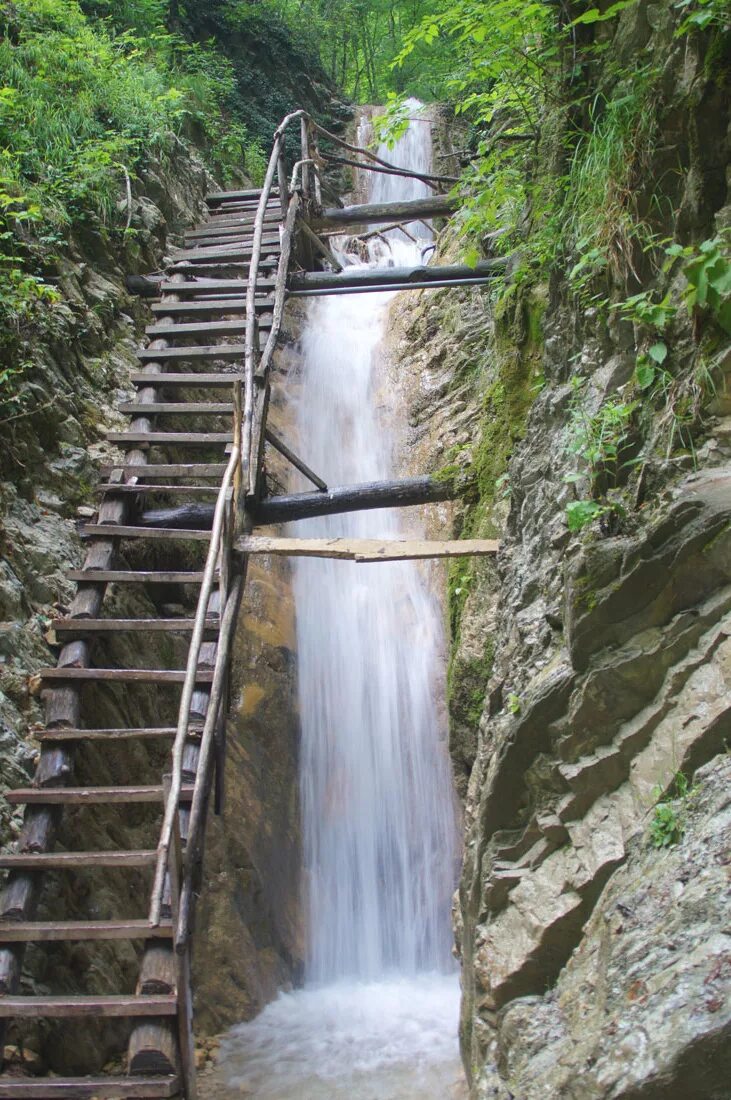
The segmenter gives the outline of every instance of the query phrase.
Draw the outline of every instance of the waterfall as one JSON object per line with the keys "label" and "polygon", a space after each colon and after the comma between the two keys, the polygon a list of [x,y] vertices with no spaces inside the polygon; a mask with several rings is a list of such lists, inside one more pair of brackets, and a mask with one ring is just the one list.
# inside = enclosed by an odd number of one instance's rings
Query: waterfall
{"label": "waterfall", "polygon": [[[294,568],[301,725],[301,802],[309,920],[307,978],[317,984],[343,978],[367,979],[446,968],[450,961],[449,899],[453,885],[455,840],[454,805],[438,697],[443,690],[444,648],[440,607],[425,582],[424,567],[414,562],[369,565],[299,558]],[[380,348],[391,294],[374,293],[315,299],[302,338],[302,374],[297,403],[298,439],[309,464],[333,486],[395,477],[393,431],[379,404],[388,402]],[[404,523],[397,510],[379,510],[306,521],[295,526],[301,535],[404,538]],[[381,152],[403,168],[430,170],[431,128],[425,120],[413,122],[395,150]],[[372,174],[371,202],[422,197],[429,189],[418,180]],[[418,264],[430,232],[418,222],[416,242],[397,232],[388,234],[399,264]],[[387,266],[392,253],[377,237],[369,246],[369,265]]]}
{"label": "waterfall", "polygon": [[[253,1023],[235,1029],[222,1052],[230,1083],[263,1098],[418,1100],[443,1096],[458,1072],[456,1037],[459,989],[451,956],[450,903],[454,886],[457,834],[444,716],[445,645],[441,610],[424,565],[413,562],[369,564],[300,557],[294,565],[301,742],[300,757],[308,952],[305,989],[279,998]],[[301,371],[290,383],[289,400],[295,405],[298,449],[309,465],[334,486],[398,476],[402,438],[382,346],[392,292],[315,298],[310,304],[301,340]],[[305,521],[291,527],[298,535],[400,538],[424,535],[418,514],[383,509]],[[367,259],[356,261],[341,242],[340,261],[378,266],[419,264],[432,236],[427,225],[418,223],[369,242]],[[407,169],[431,170],[431,126],[413,102],[414,120],[394,150],[382,149],[381,155]],[[421,181],[368,173],[370,201],[420,198],[431,192]],[[366,116],[360,122],[358,142],[365,145]],[[290,488],[306,488],[298,479]]]}

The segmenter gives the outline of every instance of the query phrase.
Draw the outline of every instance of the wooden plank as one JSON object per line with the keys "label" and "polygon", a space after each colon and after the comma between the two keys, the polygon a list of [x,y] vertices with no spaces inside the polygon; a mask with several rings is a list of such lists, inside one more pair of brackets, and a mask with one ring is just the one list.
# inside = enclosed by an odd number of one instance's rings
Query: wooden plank
{"label": "wooden plank", "polygon": [[122,569],[69,569],[66,574],[70,581],[86,582],[90,584],[199,584],[203,579],[203,571],[182,569],[178,571],[172,569],[168,570]]}
{"label": "wooden plank", "polygon": [[[187,248],[174,253],[171,257],[171,262],[184,261],[188,263],[204,262],[216,266],[223,266],[243,264],[249,263],[252,256],[252,243],[242,245],[238,244],[219,245],[208,247]],[[262,243],[262,252],[274,255],[280,254],[281,246],[278,237],[266,237]]]}
{"label": "wooden plank", "polygon": [[496,540],[392,540],[345,538],[302,538],[250,536],[238,540],[237,549],[245,554],[263,554],[331,558],[354,561],[359,563],[493,555],[499,550],[500,542]]}
{"label": "wooden plank", "polygon": [[82,538],[103,537],[167,539],[176,538],[191,541],[210,541],[211,531],[200,530],[169,528],[160,528],[106,524],[85,524],[80,531]]}
{"label": "wooden plank", "polygon": [[138,495],[143,494],[148,495],[156,493],[172,495],[180,495],[217,497],[220,490],[217,485],[200,486],[180,484],[168,485],[160,483],[140,484],[119,485],[111,484],[102,484],[96,487],[94,491],[96,495],[108,496],[113,495]]}
{"label": "wooden plank", "polygon": [[[76,805],[120,803],[155,803],[163,801],[163,786],[146,785],[142,786],[75,788],[71,787],[45,788],[20,788],[6,792],[5,797],[10,804],[72,804]],[[181,800],[190,801],[193,791],[193,787],[183,787],[181,791]]]}
{"label": "wooden plank", "polygon": [[[68,741],[91,740],[107,741],[139,739],[156,739],[176,736],[176,727],[155,727],[76,728],[64,727],[32,731],[32,736],[38,741]],[[197,737],[200,733],[200,729],[191,723],[188,730],[190,737]]]}
{"label": "wooden plank", "polygon": [[153,361],[157,362],[213,359],[230,360],[243,358],[246,347],[242,344],[224,344],[217,345],[203,345],[184,347],[171,347],[161,350],[150,348],[140,349],[137,354],[140,361]]}
{"label": "wooden plank", "polygon": [[[231,291],[238,294],[248,288],[248,280],[244,278],[227,278],[201,277],[188,280],[180,284],[165,279],[160,285],[161,294],[173,291],[178,295],[193,295],[206,291]],[[273,280],[262,279],[257,281],[257,288],[275,285]],[[160,312],[166,312],[163,308]]]}
{"label": "wooden plank", "polygon": [[147,850],[69,851],[60,851],[41,853],[6,854],[0,856],[0,867],[10,869],[45,870],[56,870],[105,867],[122,868],[139,868],[153,865],[156,858],[156,850]]}
{"label": "wooden plank", "polygon": [[139,372],[131,375],[131,382],[136,385],[145,386],[152,386],[156,388],[168,387],[173,388],[183,386],[193,388],[229,388],[241,377],[238,371],[232,370],[228,372],[189,372],[149,373]]}
{"label": "wooden plank", "polygon": [[[240,190],[212,192],[206,195],[205,202],[209,207],[218,206],[224,203],[246,199],[259,199],[262,193],[262,188],[252,188]],[[278,194],[278,189],[273,188],[270,194],[274,195]]]}
{"label": "wooden plank", "polygon": [[[41,670],[38,674],[44,682],[55,680],[66,681],[74,680],[85,681],[154,683],[165,684],[183,683],[186,670],[126,668],[78,668],[56,667]],[[199,669],[196,678],[199,683],[208,683],[212,681],[212,674],[210,670]]]}
{"label": "wooden plank", "polygon": [[234,407],[232,402],[153,402],[142,405],[135,402],[121,403],[118,407],[118,412],[129,415],[139,415],[140,408],[144,409],[145,415],[224,415],[229,416],[233,415]]}
{"label": "wooden plank", "polygon": [[81,995],[77,996],[0,996],[0,1018],[20,1017],[24,1018],[121,1017],[156,1016],[171,1016],[177,1014],[177,998],[173,995],[144,996],[126,995]]}
{"label": "wooden plank", "polygon": [[[229,314],[246,312],[246,299],[233,295],[229,297],[215,297],[199,300],[190,300],[173,303],[152,303],[150,308],[153,313],[173,316],[186,315],[202,315],[218,313]],[[257,312],[271,308],[273,303],[271,298],[265,298],[257,301]]]}
{"label": "wooden plank", "polygon": [[0,942],[42,942],[156,939],[168,939],[172,937],[172,922],[163,920],[160,925],[151,926],[148,919],[114,921],[42,921],[26,922],[22,921],[0,922]]}
{"label": "wooden plank", "polygon": [[[195,620],[190,618],[110,619],[61,618],[53,621],[52,629],[57,635],[85,637],[87,634],[149,632],[180,633],[184,634],[191,632]],[[205,620],[204,629],[209,635],[218,632],[220,620],[216,617]]]}
{"label": "wooden plank", "polygon": [[244,333],[246,329],[246,318],[238,320],[212,321],[202,322],[181,322],[153,324],[146,327],[145,332],[151,336],[173,336],[208,334],[212,335]]}
{"label": "wooden plank", "polygon": [[63,1077],[35,1078],[0,1075],[0,1100],[52,1100],[57,1097],[72,1100],[148,1100],[176,1097],[179,1091],[179,1080],[177,1076],[141,1076],[119,1077],[112,1076],[92,1077]]}
{"label": "wooden plank", "polygon": [[[232,442],[233,436],[232,432],[216,433],[212,432],[202,433],[168,432],[143,432],[137,431],[117,432],[111,431],[106,433],[106,438],[110,442],[126,445],[136,443],[180,445],[207,446]],[[150,476],[146,472],[144,476]]]}
{"label": "wooden plank", "polygon": [[226,469],[226,465],[222,463],[167,463],[138,465],[122,463],[117,466],[102,466],[100,472],[101,476],[108,477],[118,473],[142,477],[147,481],[153,478],[199,478],[221,480]]}

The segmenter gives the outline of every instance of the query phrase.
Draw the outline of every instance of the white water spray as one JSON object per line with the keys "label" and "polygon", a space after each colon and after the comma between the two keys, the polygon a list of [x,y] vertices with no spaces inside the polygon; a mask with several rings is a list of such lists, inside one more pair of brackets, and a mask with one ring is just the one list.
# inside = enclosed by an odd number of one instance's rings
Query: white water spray
{"label": "white water spray", "polygon": [[[338,561],[294,559],[301,724],[301,791],[309,945],[305,991],[283,996],[256,1020],[235,1030],[223,1050],[231,1084],[250,1088],[255,1096],[362,1100],[442,1097],[456,1074],[457,983],[451,956],[450,906],[457,846],[454,800],[443,725],[444,645],[441,611],[421,566],[412,562],[364,565]],[[302,337],[302,373],[296,384],[299,452],[333,486],[395,477],[396,441],[382,350],[390,292],[315,298]],[[408,530],[398,510],[379,510],[301,522],[292,530],[303,536],[404,537]],[[369,246],[368,264],[378,266],[419,264],[431,233],[422,223],[411,224],[407,234],[389,231],[390,248],[376,237]],[[381,153],[402,167],[427,173],[431,168],[431,130],[426,120],[414,120],[396,148]],[[371,202],[420,198],[432,192],[421,181],[374,174],[369,188]],[[413,514],[408,519],[410,535],[421,534]],[[366,118],[359,132],[359,145],[365,143]]]}

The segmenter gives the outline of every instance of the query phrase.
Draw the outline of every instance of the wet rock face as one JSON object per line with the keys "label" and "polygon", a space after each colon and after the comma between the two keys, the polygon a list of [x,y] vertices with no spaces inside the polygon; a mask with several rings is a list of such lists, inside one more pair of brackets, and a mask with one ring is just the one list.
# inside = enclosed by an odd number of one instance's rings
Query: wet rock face
{"label": "wet rock face", "polygon": [[696,772],[692,792],[672,805],[685,822],[682,843],[668,850],[657,850],[642,837],[630,842],[625,865],[611,878],[583,932],[582,942],[549,995],[516,997],[499,1015],[499,1036],[494,1050],[495,1061],[477,1077],[477,1096],[529,1100],[552,1096],[584,1100],[618,1097],[628,1100],[726,1100],[731,1072],[731,938],[728,931],[729,882],[728,871],[731,842],[731,759],[724,753]]}
{"label": "wet rock face", "polygon": [[[488,291],[432,292],[400,299],[393,331],[409,418],[408,442],[422,470],[453,466],[471,473],[477,484],[442,529],[504,541],[498,559],[450,568],[450,746],[465,819],[465,852],[454,921],[463,985],[461,1044],[473,1100],[638,1100],[681,1097],[720,1100],[729,1092],[728,862],[731,843],[726,746],[731,736],[731,455],[728,428],[731,363],[719,331],[709,343],[716,381],[706,403],[693,462],[673,448],[647,447],[644,475],[633,484],[622,529],[596,528],[575,535],[567,527],[566,506],[576,493],[565,477],[576,470],[569,452],[575,375],[584,379],[582,394],[589,417],[632,380],[636,353],[632,331],[583,311],[557,277],[548,288],[534,287],[493,308]],[[666,230],[709,238],[730,220],[723,187],[718,188],[718,148],[706,156],[692,141],[689,173],[678,184],[678,222]],[[680,142],[695,125],[688,81],[703,100],[703,69],[687,49],[667,92],[679,100],[667,124]],[[658,851],[649,839],[659,798],[672,798],[680,771],[696,793],[672,804],[686,826],[676,845]],[[625,60],[668,29],[658,5],[634,5],[620,43]],[[692,357],[700,335],[679,312],[672,352]],[[660,403],[643,414],[661,417]]]}

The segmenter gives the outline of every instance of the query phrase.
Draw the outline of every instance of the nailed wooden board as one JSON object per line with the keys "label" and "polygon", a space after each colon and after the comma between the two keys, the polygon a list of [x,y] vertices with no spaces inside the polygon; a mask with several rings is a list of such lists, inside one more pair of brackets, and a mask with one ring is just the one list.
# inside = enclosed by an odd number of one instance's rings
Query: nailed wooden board
{"label": "nailed wooden board", "polygon": [[[186,673],[184,669],[175,670],[171,669],[88,668],[57,667],[40,670],[38,675],[42,681],[47,682],[52,680],[65,681],[95,681],[173,684],[184,682]],[[214,675],[211,670],[197,669],[196,682],[211,683]]]}
{"label": "nailed wooden board", "polygon": [[[245,353],[245,344],[221,344],[219,345],[204,345],[185,347],[172,347],[161,349],[143,348],[138,351],[138,358],[142,361],[152,361],[161,362],[175,360],[186,360],[219,359],[223,360],[242,359]],[[142,405],[140,410],[145,410]]]}
{"label": "nailed wooden board", "polygon": [[129,920],[121,921],[109,920],[107,921],[44,921],[24,922],[20,921],[4,922],[0,921],[0,942],[39,942],[62,941],[125,940],[155,938],[168,939],[172,937],[172,926],[170,921],[165,921],[156,926],[151,926],[147,920]]}
{"label": "nailed wooden board", "polygon": [[304,539],[281,537],[248,536],[237,541],[237,549],[248,554],[264,554],[321,557],[355,561],[360,563],[456,557],[493,555],[499,550],[500,542],[495,540],[390,540],[343,538],[316,538]]}
{"label": "nailed wooden board", "polygon": [[[65,788],[22,788],[9,791],[5,794],[6,800],[12,804],[85,804],[130,803],[153,803],[162,802],[164,790],[163,786],[148,785],[144,786],[109,787]],[[181,789],[181,801],[191,801],[193,788],[189,786]]]}
{"label": "nailed wooden board", "polygon": [[169,414],[182,415],[210,415],[229,416],[233,415],[234,407],[232,402],[155,402],[142,405],[132,402],[130,403],[122,403],[117,407],[120,413],[138,417],[142,409],[145,415]]}
{"label": "nailed wooden board", "polygon": [[131,382],[136,385],[158,387],[177,387],[182,386],[194,388],[230,387],[242,377],[237,371],[233,370],[229,372],[163,372],[149,373],[139,372],[131,375]]}
{"label": "nailed wooden board", "polygon": [[[32,734],[34,738],[41,741],[114,740],[150,739],[174,737],[177,731],[176,727],[167,726],[163,727],[144,727],[87,728],[64,727],[38,730],[34,730]],[[200,735],[201,729],[190,722],[188,729],[189,735],[194,738]]]}
{"label": "nailed wooden board", "polygon": [[[247,308],[245,299],[238,297],[234,294],[230,297],[213,297],[200,300],[173,302],[175,303],[161,302],[153,303],[150,308],[153,313],[173,316],[184,315],[202,315],[216,313],[226,314],[239,313],[245,313]],[[257,301],[257,312],[272,308],[273,302],[270,298],[264,298]]]}
{"label": "nailed wooden board", "polygon": [[44,853],[33,853],[13,854],[0,856],[0,867],[14,869],[55,870],[104,867],[137,868],[154,865],[157,854],[155,849],[145,850],[73,851],[60,851]]}
{"label": "nailed wooden board", "polygon": [[[58,635],[62,635],[66,638],[70,635],[82,637],[90,633],[141,632],[191,633],[195,622],[194,618],[103,619],[79,618],[77,619],[57,619],[52,622],[51,629]],[[209,634],[218,630],[219,624],[218,618],[209,618],[205,620],[204,628]]]}
{"label": "nailed wooden board", "polygon": [[70,580],[89,583],[151,583],[174,584],[199,584],[203,578],[203,571],[155,571],[83,569],[81,570],[68,570],[67,575]]}
{"label": "nailed wooden board", "polygon": [[[233,436],[232,432],[218,433],[153,432],[137,432],[133,431],[121,432],[110,431],[106,433],[106,437],[109,442],[122,444],[137,443],[203,446],[221,444],[232,442]],[[137,466],[137,470],[140,474],[148,468]],[[114,469],[124,468],[115,465]]]}
{"label": "nailed wooden board", "polygon": [[199,478],[221,480],[226,469],[226,465],[222,463],[166,463],[141,465],[121,463],[115,466],[103,466],[100,471],[102,476],[108,477],[114,472],[120,472],[127,475],[143,477],[146,481],[154,477],[169,478]]}
{"label": "nailed wooden board", "polygon": [[156,1100],[178,1096],[180,1086],[179,1079],[171,1076],[91,1077],[17,1078],[0,1074],[0,1098],[11,1100],[52,1100],[57,1097],[69,1100],[111,1100]]}
{"label": "nailed wooden board", "polygon": [[114,1017],[169,1016],[177,1014],[177,997],[171,994],[142,996],[126,995],[102,996],[39,996],[35,997],[11,996],[0,997],[0,1018],[23,1017]]}
{"label": "nailed wooden board", "polygon": [[86,524],[81,529],[80,533],[82,537],[113,537],[128,538],[175,539],[191,541],[209,541],[211,537],[211,531],[202,530],[115,525],[109,524]]}

